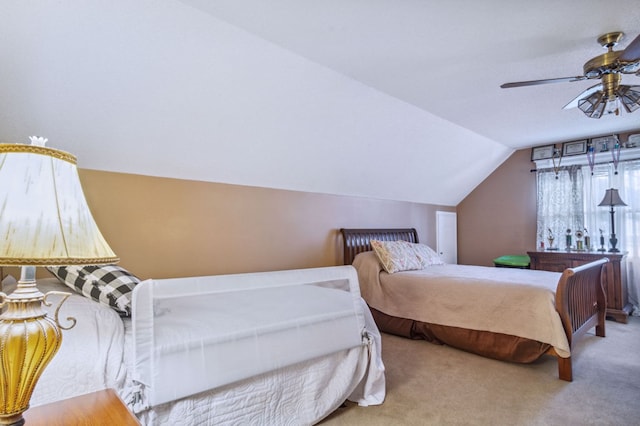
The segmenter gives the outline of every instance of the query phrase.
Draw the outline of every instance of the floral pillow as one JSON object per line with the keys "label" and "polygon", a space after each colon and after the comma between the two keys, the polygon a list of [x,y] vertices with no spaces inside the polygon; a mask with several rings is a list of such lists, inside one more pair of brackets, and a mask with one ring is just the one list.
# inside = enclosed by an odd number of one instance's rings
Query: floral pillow
{"label": "floral pillow", "polygon": [[411,247],[406,245],[404,241],[385,241],[371,240],[370,243],[377,256],[386,272],[391,273],[410,270],[417,270],[422,269],[422,264]]}
{"label": "floral pillow", "polygon": [[411,249],[415,254],[421,264],[421,269],[429,266],[436,265],[440,265],[445,264],[436,252],[428,246],[423,244],[406,242],[402,242]]}

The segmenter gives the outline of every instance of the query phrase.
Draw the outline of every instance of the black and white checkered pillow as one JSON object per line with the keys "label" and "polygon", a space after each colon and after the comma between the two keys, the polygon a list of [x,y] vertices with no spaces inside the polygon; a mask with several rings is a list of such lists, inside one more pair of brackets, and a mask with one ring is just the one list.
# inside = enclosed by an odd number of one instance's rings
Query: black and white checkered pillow
{"label": "black and white checkered pillow", "polygon": [[47,269],[68,286],[86,297],[114,308],[120,315],[131,316],[131,299],[133,289],[141,280],[125,269],[115,265],[108,265],[100,266],[88,265],[86,266],[71,266],[47,267]]}

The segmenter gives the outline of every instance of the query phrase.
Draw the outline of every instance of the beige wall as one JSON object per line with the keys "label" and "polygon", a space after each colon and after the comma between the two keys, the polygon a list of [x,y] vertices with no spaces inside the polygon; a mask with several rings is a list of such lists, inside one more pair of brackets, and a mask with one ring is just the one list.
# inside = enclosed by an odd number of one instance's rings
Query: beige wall
{"label": "beige wall", "polygon": [[338,232],[340,227],[417,227],[421,241],[435,246],[435,210],[455,211],[454,207],[442,207],[415,203],[391,201],[182,180],[87,170],[80,170],[81,181],[93,214],[103,234],[121,260],[120,264],[142,278],[160,278],[341,265],[342,250]]}
{"label": "beige wall", "polygon": [[525,254],[536,247],[536,175],[530,171],[536,166],[531,161],[531,149],[518,150],[469,194],[457,207],[458,223],[458,262],[462,264],[470,264],[491,266],[494,258],[507,254]]}

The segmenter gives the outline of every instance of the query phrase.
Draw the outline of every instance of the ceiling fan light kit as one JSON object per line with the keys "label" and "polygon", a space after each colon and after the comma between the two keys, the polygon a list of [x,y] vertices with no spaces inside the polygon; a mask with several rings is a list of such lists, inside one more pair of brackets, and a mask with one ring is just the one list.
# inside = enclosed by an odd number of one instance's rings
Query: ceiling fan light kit
{"label": "ceiling fan light kit", "polygon": [[607,49],[606,53],[595,57],[586,62],[583,67],[584,76],[567,77],[506,83],[500,86],[504,88],[521,87],[552,83],[581,81],[587,79],[600,79],[602,83],[588,89],[579,96],[576,106],[588,117],[597,119],[607,114],[620,115],[620,103],[626,112],[630,113],[640,108],[640,85],[629,86],[621,84],[623,74],[635,74],[640,77],[640,35],[633,40],[624,50],[614,52],[613,48],[621,41],[625,33],[619,32],[611,32],[600,36],[597,40],[600,45]]}
{"label": "ceiling fan light kit", "polygon": [[583,99],[578,102],[578,108],[586,115],[591,118],[600,118],[604,112],[607,102],[605,99],[604,93],[602,91],[598,91]]}
{"label": "ceiling fan light kit", "polygon": [[640,86],[636,85],[637,86],[621,86],[618,91],[618,96],[622,103],[624,105],[628,112],[632,112],[640,108]]}

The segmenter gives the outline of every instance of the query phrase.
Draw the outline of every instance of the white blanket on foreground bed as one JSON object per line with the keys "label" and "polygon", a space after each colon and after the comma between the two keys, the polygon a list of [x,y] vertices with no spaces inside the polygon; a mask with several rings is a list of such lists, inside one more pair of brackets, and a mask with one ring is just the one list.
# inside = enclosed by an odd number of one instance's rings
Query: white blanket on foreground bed
{"label": "white blanket on foreground bed", "polygon": [[[107,388],[114,388],[144,425],[163,424],[184,425],[253,424],[314,424],[336,409],[347,399],[364,406],[383,403],[385,395],[384,369],[380,353],[380,335],[363,300],[357,297],[364,308],[366,331],[371,343],[310,359],[217,387],[185,398],[148,408],[140,398],[141,386],[135,381],[132,321],[126,318],[122,319],[111,309],[74,293],[60,309],[61,322],[70,315],[77,318],[77,326],[63,333],[63,342],[60,350],[39,381],[31,401],[31,407]],[[38,281],[38,288],[45,293],[50,290],[69,291],[54,278]]]}
{"label": "white blanket on foreground bed", "polygon": [[[119,390],[124,387],[129,366],[124,362],[125,350],[125,333],[123,321],[115,311],[104,305],[97,303],[77,294],[72,294],[62,306],[60,310],[59,319],[62,326],[69,326],[68,317],[75,317],[78,323],[71,329],[62,331],[63,340],[60,349],[42,375],[36,386],[30,405],[34,406],[109,388]],[[37,287],[43,293],[50,291],[74,292],[54,278],[49,279],[38,280]],[[56,295],[49,298],[56,306],[59,299]],[[55,306],[45,308],[46,312],[51,312]]]}
{"label": "white blanket on foreground bed", "polygon": [[358,272],[362,296],[371,307],[388,315],[430,323],[467,329],[500,333],[531,339],[552,345],[560,357],[570,357],[570,348],[560,317],[555,308],[555,292],[561,274],[556,272],[450,264],[429,266],[422,270],[401,272],[392,274],[385,273],[374,252],[365,252],[357,255],[352,264]]}

